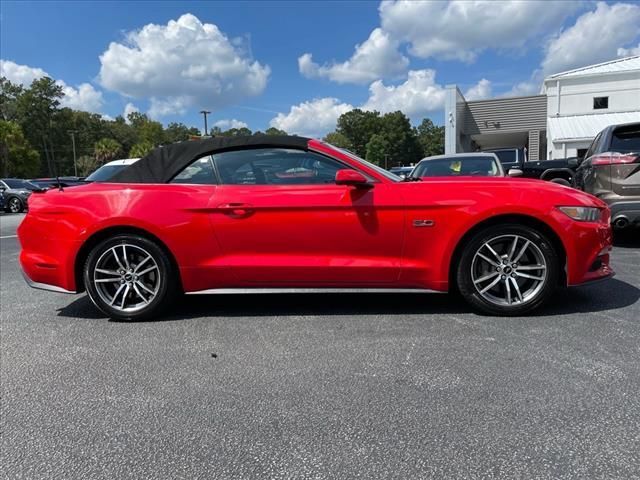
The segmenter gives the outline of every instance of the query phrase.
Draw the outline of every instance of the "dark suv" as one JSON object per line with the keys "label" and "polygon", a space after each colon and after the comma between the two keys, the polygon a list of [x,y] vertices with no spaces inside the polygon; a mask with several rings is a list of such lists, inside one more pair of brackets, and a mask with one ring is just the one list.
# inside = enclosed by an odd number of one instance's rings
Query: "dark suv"
{"label": "dark suv", "polygon": [[597,135],[588,149],[583,159],[579,159],[579,165],[574,178],[575,187],[592,194],[600,198],[609,204],[611,211],[612,224],[618,228],[624,228],[633,224],[640,224],[640,122],[620,125],[612,125],[604,129]]}

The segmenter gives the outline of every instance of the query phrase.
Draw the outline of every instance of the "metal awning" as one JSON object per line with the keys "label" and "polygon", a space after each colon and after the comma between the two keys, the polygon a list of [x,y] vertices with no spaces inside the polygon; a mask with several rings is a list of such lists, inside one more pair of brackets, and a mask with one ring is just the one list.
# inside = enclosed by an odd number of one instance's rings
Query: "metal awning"
{"label": "metal awning", "polygon": [[548,117],[548,137],[553,139],[553,143],[558,143],[582,140],[588,140],[592,139],[602,130],[610,125],[634,122],[640,122],[640,111],[630,112],[607,113],[587,115],[554,117]]}

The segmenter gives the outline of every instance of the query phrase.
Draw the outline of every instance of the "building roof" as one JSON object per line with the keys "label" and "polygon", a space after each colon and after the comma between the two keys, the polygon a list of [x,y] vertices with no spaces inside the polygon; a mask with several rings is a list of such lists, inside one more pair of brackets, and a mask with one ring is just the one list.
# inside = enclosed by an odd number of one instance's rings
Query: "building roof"
{"label": "building roof", "polygon": [[592,75],[600,74],[624,72],[636,70],[640,70],[640,55],[625,57],[602,63],[583,67],[555,74],[548,77],[545,80]]}
{"label": "building roof", "polygon": [[640,122],[640,110],[633,112],[626,112],[583,115],[574,116],[552,117],[548,117],[550,137],[554,138],[554,142],[559,142],[594,138],[601,130],[611,125],[621,124],[633,122]]}

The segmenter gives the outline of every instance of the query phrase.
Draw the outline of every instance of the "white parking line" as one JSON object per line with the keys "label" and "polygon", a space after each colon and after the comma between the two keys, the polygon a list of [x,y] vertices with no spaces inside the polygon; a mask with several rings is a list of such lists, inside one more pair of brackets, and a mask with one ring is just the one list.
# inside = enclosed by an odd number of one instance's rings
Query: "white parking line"
{"label": "white parking line", "polygon": [[17,235],[9,235],[7,236],[0,236],[0,239],[17,238]]}

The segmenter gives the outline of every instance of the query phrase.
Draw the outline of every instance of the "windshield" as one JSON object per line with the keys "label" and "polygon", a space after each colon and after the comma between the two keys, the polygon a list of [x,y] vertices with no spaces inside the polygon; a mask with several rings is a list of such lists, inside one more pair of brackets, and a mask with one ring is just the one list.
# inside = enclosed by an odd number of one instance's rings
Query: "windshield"
{"label": "windshield", "polygon": [[426,160],[421,161],[415,168],[411,175],[413,177],[455,176],[503,176],[493,157],[479,156],[477,157],[454,157]]}
{"label": "windshield", "polygon": [[14,179],[5,179],[3,180],[9,188],[14,189],[40,190],[41,188],[36,185],[24,180]]}
{"label": "windshield", "polygon": [[384,169],[361,158],[355,154],[347,150],[336,147],[330,144],[326,144],[336,150],[361,163],[364,164],[370,168],[383,176],[388,179],[395,182],[400,182],[404,179]]}
{"label": "windshield", "polygon": [[111,178],[117,173],[129,165],[105,165],[99,168],[86,178],[86,181],[101,182],[107,181]]}

